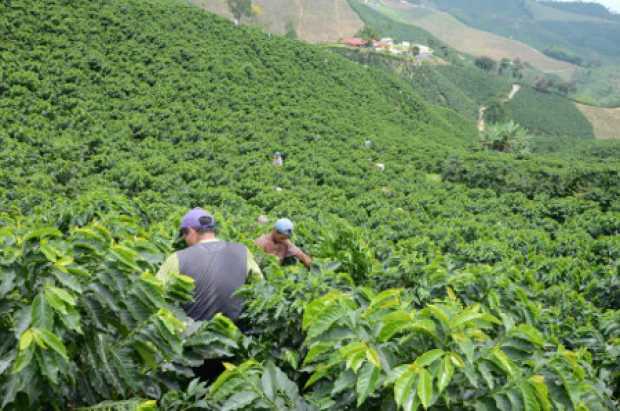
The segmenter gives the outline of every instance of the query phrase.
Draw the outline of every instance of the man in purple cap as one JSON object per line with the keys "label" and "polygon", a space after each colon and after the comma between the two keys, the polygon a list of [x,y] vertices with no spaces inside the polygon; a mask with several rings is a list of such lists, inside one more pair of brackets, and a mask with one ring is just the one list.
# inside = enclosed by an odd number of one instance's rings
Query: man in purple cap
{"label": "man in purple cap", "polygon": [[242,303],[241,299],[233,295],[235,291],[246,283],[248,274],[262,279],[262,273],[251,252],[243,245],[235,243],[230,243],[217,239],[215,234],[216,222],[214,217],[203,209],[196,208],[189,211],[182,219],[180,229],[188,248],[177,252],[168,257],[158,272],[157,277],[165,282],[171,273],[180,273],[191,277],[195,280],[194,301],[183,306],[189,316],[195,320],[210,320],[216,313],[221,313],[234,320],[238,318],[242,310]]}

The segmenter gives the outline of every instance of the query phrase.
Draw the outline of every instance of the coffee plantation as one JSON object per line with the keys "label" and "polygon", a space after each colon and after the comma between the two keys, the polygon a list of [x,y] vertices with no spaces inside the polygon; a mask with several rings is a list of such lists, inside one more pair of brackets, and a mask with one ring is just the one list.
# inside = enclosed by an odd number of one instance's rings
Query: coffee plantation
{"label": "coffee plantation", "polygon": [[[532,154],[520,155],[481,149],[474,123],[454,112],[427,104],[409,82],[356,64],[327,50],[233,24],[177,0],[0,0],[0,397],[0,409],[13,410],[476,410],[615,410],[620,396],[620,167],[617,144],[561,138],[559,151],[548,139],[537,142]],[[182,247],[177,235],[179,216],[195,205],[216,213],[220,237],[249,245],[270,227],[256,223],[258,215],[291,217],[297,224],[295,243],[315,257],[314,267],[282,266],[253,248],[266,277],[239,290],[246,303],[239,327],[220,314],[208,322],[193,322],[180,307],[192,298],[193,282],[181,273],[165,284],[153,275],[169,253]],[[222,359],[227,370],[214,382],[200,382],[191,370],[207,358]],[[275,151],[284,153],[284,167],[272,167],[271,158]]]}

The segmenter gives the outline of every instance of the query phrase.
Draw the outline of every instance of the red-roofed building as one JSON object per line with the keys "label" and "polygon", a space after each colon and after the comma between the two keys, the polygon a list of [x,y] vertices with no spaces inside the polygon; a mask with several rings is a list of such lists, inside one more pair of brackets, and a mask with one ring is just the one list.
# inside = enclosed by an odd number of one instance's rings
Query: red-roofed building
{"label": "red-roofed building", "polygon": [[351,47],[363,47],[367,45],[367,41],[364,40],[360,38],[352,37],[350,38],[346,38],[342,39],[342,44],[344,44]]}

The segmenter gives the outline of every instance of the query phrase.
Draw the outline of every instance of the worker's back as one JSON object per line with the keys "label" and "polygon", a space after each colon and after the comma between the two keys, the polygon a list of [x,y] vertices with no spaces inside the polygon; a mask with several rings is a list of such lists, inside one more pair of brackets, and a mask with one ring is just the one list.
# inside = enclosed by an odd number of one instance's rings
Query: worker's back
{"label": "worker's back", "polygon": [[247,261],[247,248],[241,244],[229,243],[222,241],[211,241],[197,244],[177,253],[179,261],[179,273],[192,277],[195,282],[194,301],[185,305],[184,308],[188,315],[195,320],[209,320],[217,313],[221,313],[234,320],[239,317],[242,309],[242,300],[232,295],[236,290],[245,284],[248,272]]}

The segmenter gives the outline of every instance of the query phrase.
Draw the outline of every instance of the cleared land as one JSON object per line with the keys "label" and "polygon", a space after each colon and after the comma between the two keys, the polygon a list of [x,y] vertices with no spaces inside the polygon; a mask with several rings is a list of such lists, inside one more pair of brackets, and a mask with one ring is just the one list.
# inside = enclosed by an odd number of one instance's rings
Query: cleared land
{"label": "cleared land", "polygon": [[[284,34],[291,25],[295,30],[300,39],[310,42],[333,42],[343,37],[352,36],[363,27],[363,22],[351,8],[346,0],[255,0],[255,4],[259,6],[262,12],[258,17],[252,19],[250,23],[257,23],[268,31],[277,34]],[[207,10],[232,19],[225,0],[190,0],[195,4]]]}
{"label": "cleared land", "polygon": [[479,56],[485,55],[497,60],[503,58],[520,59],[529,63],[541,71],[557,74],[567,79],[571,77],[576,68],[574,65],[553,59],[523,43],[469,27],[447,13],[424,7],[417,7],[410,4],[405,4],[395,0],[384,0],[379,3],[375,3],[373,7],[395,19],[423,28],[453,48],[468,54]]}
{"label": "cleared land", "polygon": [[595,137],[599,139],[620,139],[620,108],[603,108],[577,104],[577,108],[583,113],[593,126]]}

